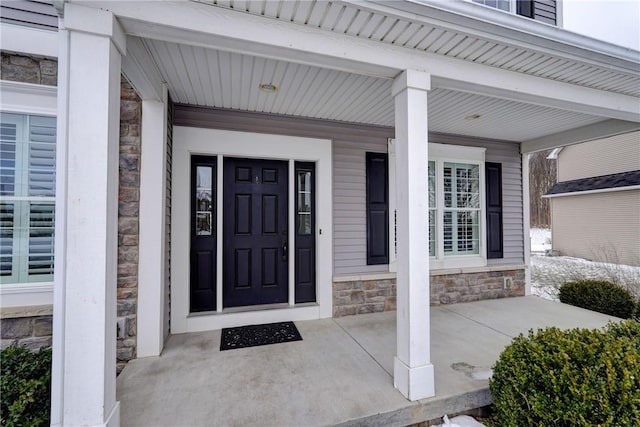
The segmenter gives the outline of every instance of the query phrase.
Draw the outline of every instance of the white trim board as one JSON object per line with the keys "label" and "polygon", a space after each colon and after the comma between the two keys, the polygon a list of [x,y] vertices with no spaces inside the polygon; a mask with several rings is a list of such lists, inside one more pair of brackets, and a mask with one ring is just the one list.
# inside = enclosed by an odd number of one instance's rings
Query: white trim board
{"label": "white trim board", "polygon": [[3,22],[0,26],[0,48],[5,51],[38,55],[53,58],[57,58],[58,54],[58,31],[53,31],[6,23]]}
{"label": "white trim board", "polygon": [[2,80],[0,80],[0,92],[2,95],[0,98],[0,111],[11,113],[24,113],[34,115],[56,116],[57,112],[57,87],[53,86],[35,84]]}
{"label": "white trim board", "polygon": [[0,298],[1,302],[0,306],[4,309],[10,307],[22,307],[48,305],[53,304],[53,282],[42,282],[40,283],[19,283],[3,284],[0,288]]}
{"label": "white trim board", "polygon": [[[332,248],[332,144],[330,140],[196,128],[176,126],[173,134],[174,150],[173,166],[171,266],[172,276],[171,327],[173,333],[195,332],[266,321],[307,320],[332,317],[332,275],[333,269]],[[317,305],[292,306],[282,309],[190,315],[189,304],[190,159],[191,155],[203,155],[218,156],[218,170],[223,156],[305,161],[316,162],[316,224]],[[222,206],[221,201],[222,193],[218,190],[218,228],[221,223]],[[218,251],[218,279],[222,276],[222,251]],[[294,208],[291,199],[290,209]],[[222,287],[219,279],[218,288]]]}

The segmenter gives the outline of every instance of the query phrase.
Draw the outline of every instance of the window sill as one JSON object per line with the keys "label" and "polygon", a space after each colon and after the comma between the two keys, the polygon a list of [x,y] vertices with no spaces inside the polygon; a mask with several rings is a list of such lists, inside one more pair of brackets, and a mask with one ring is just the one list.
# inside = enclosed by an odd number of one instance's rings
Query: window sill
{"label": "window sill", "polygon": [[487,266],[487,262],[486,258],[480,255],[468,255],[466,256],[446,256],[440,259],[430,258],[429,264],[430,266],[430,270],[453,269],[481,268]]}
{"label": "window sill", "polygon": [[11,307],[25,307],[53,305],[53,282],[41,282],[39,283],[16,283],[0,285],[0,293],[1,301],[0,305],[3,309]]}

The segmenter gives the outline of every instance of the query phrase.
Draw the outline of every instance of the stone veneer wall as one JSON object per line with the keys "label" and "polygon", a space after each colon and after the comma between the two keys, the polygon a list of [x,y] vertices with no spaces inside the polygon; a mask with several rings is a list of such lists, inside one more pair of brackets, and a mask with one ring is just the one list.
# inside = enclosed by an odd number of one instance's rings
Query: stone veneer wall
{"label": "stone veneer wall", "polygon": [[[431,305],[449,304],[456,303],[525,295],[525,269],[503,270],[488,271],[466,273],[432,274],[430,282],[430,299]],[[396,278],[373,279],[369,280],[364,277],[360,279],[333,282],[333,317],[339,317],[350,315],[396,310]],[[509,289],[504,289],[504,277],[511,277],[514,285]]]}
{"label": "stone veneer wall", "polygon": [[[118,267],[117,296],[117,316],[125,322],[125,337],[117,341],[117,372],[121,371],[127,361],[136,357],[138,253],[139,193],[141,142],[140,136],[141,116],[141,101],[132,87],[123,78],[121,86],[119,185]],[[14,343],[37,349],[43,345],[51,345],[51,326],[52,316],[50,307],[27,307],[15,309],[4,309],[2,313],[1,330],[2,348]],[[57,85],[57,59],[24,55],[1,51],[0,79],[53,86]]]}
{"label": "stone veneer wall", "polygon": [[12,345],[17,345],[26,347],[32,350],[37,350],[43,347],[50,347],[52,343],[52,306],[38,306],[36,307],[31,307],[27,310],[22,308],[16,309],[11,308],[3,309],[0,318],[0,350]]}
{"label": "stone veneer wall", "polygon": [[117,315],[119,320],[124,320],[124,338],[118,339],[117,344],[117,373],[121,371],[129,360],[136,358],[137,334],[138,261],[139,253],[139,203],[140,197],[141,127],[142,101],[128,82],[122,79],[121,88],[120,119],[120,134],[118,232],[118,268],[117,291]]}
{"label": "stone veneer wall", "polygon": [[52,86],[57,86],[57,60],[43,57],[20,55],[2,51],[1,58],[0,79],[5,80]]}

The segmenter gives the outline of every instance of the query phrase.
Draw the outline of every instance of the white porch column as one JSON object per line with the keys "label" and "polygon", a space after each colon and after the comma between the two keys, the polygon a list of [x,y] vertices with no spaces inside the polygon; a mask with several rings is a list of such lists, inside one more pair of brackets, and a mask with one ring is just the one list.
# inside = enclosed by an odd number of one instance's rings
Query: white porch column
{"label": "white porch column", "polygon": [[158,356],[162,350],[164,342],[164,323],[165,252],[166,158],[167,118],[167,104],[168,100],[167,89],[165,85],[162,100],[142,100],[141,152],[140,193],[139,255],[138,286],[137,357]]}
{"label": "white porch column", "polygon": [[119,405],[116,401],[115,361],[116,357],[116,305],[119,113],[121,57],[125,50],[125,35],[111,12],[65,3],[60,35],[59,77],[58,158],[56,210],[56,265],[54,295],[54,347],[52,414],[52,424],[69,426],[119,425]]}
{"label": "white porch column", "polygon": [[523,224],[524,246],[524,262],[526,267],[525,274],[525,295],[527,296],[532,295],[531,276],[531,265],[530,258],[531,249],[530,226],[530,197],[529,164],[529,153],[524,153],[521,155],[522,161],[521,165],[522,169],[522,180],[523,202]]}
{"label": "white porch column", "polygon": [[427,176],[428,156],[427,93],[430,88],[430,74],[412,70],[406,70],[396,78],[392,87],[392,94],[395,99],[397,229],[398,235],[397,260],[397,354],[394,360],[394,385],[408,400],[418,400],[435,395],[434,368],[430,360],[430,312],[428,230],[428,201]]}

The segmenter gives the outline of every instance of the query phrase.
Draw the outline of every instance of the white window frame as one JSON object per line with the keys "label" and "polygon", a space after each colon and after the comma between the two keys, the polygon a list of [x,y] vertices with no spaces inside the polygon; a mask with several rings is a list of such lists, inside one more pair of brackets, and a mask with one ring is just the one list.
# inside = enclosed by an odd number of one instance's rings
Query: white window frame
{"label": "white window frame", "polygon": [[[40,85],[27,83],[0,80],[0,92],[2,96],[0,100],[0,111],[7,113],[33,115],[56,117],[57,113],[57,88],[53,86]],[[48,305],[53,304],[53,281],[49,282],[19,283],[0,284],[0,308]]]}
{"label": "white window frame", "polygon": [[[436,225],[437,229],[436,238],[436,255],[430,258],[430,265],[432,269],[478,267],[486,266],[486,213],[485,154],[485,148],[429,143],[428,156],[430,161],[436,161],[436,194],[437,206]],[[444,233],[444,219],[443,212],[447,210],[444,204],[444,190],[443,167],[446,162],[478,165],[479,173],[479,195],[480,199],[479,222],[479,254],[445,255],[443,239]]]}
{"label": "white window frame", "polygon": [[509,4],[509,9],[510,10],[506,11],[497,7],[490,6],[482,3],[478,3],[477,1],[472,0],[468,0],[466,1],[471,2],[478,5],[486,7],[503,12],[504,13],[516,14],[516,1],[518,0],[508,0]]}
{"label": "white window frame", "polygon": [[[485,148],[433,143],[428,143],[428,161],[434,161],[436,165],[436,196],[437,204],[436,227],[436,256],[430,256],[430,269],[443,269],[460,268],[483,267],[487,265],[486,250],[486,211]],[[444,235],[444,219],[442,213],[444,209],[444,182],[442,174],[442,168],[445,162],[475,164],[479,166],[480,205],[479,216],[479,253],[466,255],[444,255],[444,244],[442,239]],[[389,272],[396,272],[395,225],[393,219],[396,208],[395,144],[395,139],[388,140],[389,155]]]}

